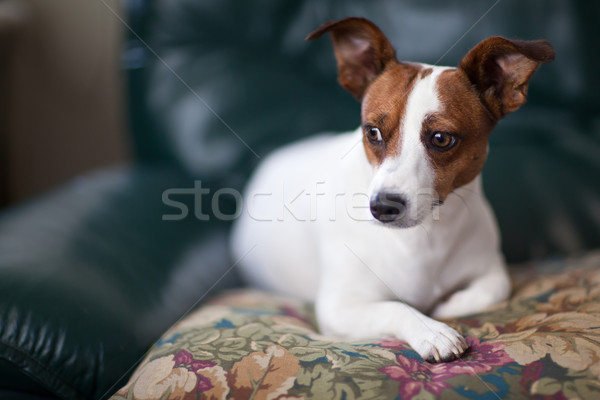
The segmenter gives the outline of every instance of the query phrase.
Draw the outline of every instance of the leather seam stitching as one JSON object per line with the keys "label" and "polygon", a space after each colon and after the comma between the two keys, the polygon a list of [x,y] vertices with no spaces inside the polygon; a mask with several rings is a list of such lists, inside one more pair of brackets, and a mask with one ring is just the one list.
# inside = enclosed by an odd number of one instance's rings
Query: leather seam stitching
{"label": "leather seam stitching", "polygon": [[[77,389],[76,389],[44,363],[22,349],[9,343],[2,339],[0,339],[0,344],[5,346],[10,349],[18,353],[23,356],[27,359],[34,362],[36,366],[40,367],[48,374],[54,378],[59,384],[59,385],[63,386],[72,392],[76,396],[79,398],[82,397]],[[21,367],[23,367],[22,363],[17,363],[10,359],[6,359],[11,363]],[[37,380],[41,383],[44,384],[44,381]]]}

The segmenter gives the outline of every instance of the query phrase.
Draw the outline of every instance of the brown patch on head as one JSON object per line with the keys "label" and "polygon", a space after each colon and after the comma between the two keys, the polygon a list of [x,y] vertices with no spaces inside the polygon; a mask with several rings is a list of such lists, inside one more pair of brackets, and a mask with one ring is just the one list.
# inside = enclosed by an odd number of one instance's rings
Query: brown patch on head
{"label": "brown patch on head", "polygon": [[[428,117],[422,128],[422,141],[426,146],[435,175],[435,188],[442,201],[452,191],[472,181],[482,170],[487,154],[488,137],[498,120],[507,114],[516,110],[525,103],[529,79],[541,63],[553,61],[555,52],[549,42],[541,40],[535,41],[510,40],[499,37],[493,37],[483,41],[473,48],[462,60],[458,69],[446,70],[438,78],[437,89],[442,108],[440,112]],[[456,145],[445,151],[438,151],[431,143],[431,137],[434,132],[450,133],[456,140]]]}
{"label": "brown patch on head", "polygon": [[421,70],[419,74],[420,79],[423,79],[428,76],[433,72],[433,68],[425,68]]}
{"label": "brown patch on head", "polygon": [[[383,72],[368,88],[363,99],[361,116],[363,132],[363,144],[368,158],[372,166],[380,165],[386,157],[398,154],[400,150],[400,124],[405,111],[409,94],[422,67],[418,64],[406,63],[398,63]],[[378,145],[371,143],[367,138],[366,131],[371,128],[379,128],[384,141]]]}
{"label": "brown patch on head", "polygon": [[[489,135],[495,125],[496,121],[482,103],[477,92],[473,88],[463,71],[452,69],[441,73],[436,83],[439,98],[442,108],[437,114],[428,116],[422,127],[421,139],[427,151],[435,176],[435,189],[441,200],[445,199],[453,190],[469,183],[480,173],[485,162]],[[456,139],[456,145],[444,151],[437,150],[432,144],[432,135],[437,132],[448,133]]]}

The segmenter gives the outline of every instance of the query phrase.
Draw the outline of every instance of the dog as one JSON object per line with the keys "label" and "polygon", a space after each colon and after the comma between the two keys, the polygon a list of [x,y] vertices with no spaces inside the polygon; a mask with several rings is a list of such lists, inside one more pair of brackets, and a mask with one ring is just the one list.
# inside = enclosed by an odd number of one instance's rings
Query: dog
{"label": "dog", "polygon": [[247,281],[257,287],[314,301],[319,328],[323,334],[349,339],[371,339],[394,337],[406,342],[425,360],[433,363],[458,359],[469,347],[462,335],[439,320],[478,312],[509,297],[510,283],[501,250],[495,217],[483,194],[480,174],[488,153],[488,136],[498,121],[525,103],[529,79],[540,64],[554,60],[554,50],[549,42],[510,40],[499,37],[488,38],[469,51],[456,68],[397,61],[393,47],[378,27],[366,18],[350,18],[324,24],[306,38],[311,41],[329,32],[337,63],[339,84],[361,102],[361,126],[354,132],[336,135],[319,135],[282,148],[263,160],[246,189],[244,208],[232,231],[232,250]]}

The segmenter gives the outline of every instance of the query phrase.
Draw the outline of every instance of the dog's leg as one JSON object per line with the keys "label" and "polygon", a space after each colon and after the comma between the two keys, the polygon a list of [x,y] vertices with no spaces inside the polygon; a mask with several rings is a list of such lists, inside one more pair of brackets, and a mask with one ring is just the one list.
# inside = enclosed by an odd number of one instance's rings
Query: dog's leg
{"label": "dog's leg", "polygon": [[348,280],[348,274],[339,274],[334,278],[321,283],[316,304],[317,317],[321,331],[326,334],[352,339],[381,339],[385,337],[395,337],[406,342],[424,359],[431,362],[448,361],[458,358],[468,347],[463,337],[456,331],[442,322],[433,320],[407,304],[397,301],[384,301],[380,296],[389,290],[385,287],[377,287],[381,282],[375,282],[367,276],[362,280],[354,281]]}
{"label": "dog's leg", "polygon": [[408,343],[422,358],[430,362],[450,361],[460,357],[468,347],[463,337],[457,332],[442,322],[436,321],[426,316],[415,309],[403,303],[391,301],[360,304],[340,305],[317,303],[317,313],[320,327],[323,333],[353,339],[380,339],[393,336]]}
{"label": "dog's leg", "polygon": [[461,316],[481,311],[487,307],[498,303],[507,299],[510,292],[510,281],[505,269],[501,264],[489,273],[473,281],[465,288],[454,293],[446,300],[435,307],[431,314],[434,318],[449,318]]}

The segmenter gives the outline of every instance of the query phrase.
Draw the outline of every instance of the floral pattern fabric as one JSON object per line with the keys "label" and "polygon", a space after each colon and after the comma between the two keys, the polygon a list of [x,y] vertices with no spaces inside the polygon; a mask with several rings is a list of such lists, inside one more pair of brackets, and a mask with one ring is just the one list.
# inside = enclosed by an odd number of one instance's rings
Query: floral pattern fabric
{"label": "floral pattern fabric", "polygon": [[395,339],[346,342],[318,335],[311,305],[287,298],[249,290],[236,291],[221,296],[189,315],[164,335],[130,379],[129,383],[115,394],[111,400],[140,399],[254,399],[258,400],[315,399],[549,399],[600,399],[600,253],[593,253],[579,259],[557,260],[512,269],[514,291],[510,300],[483,313],[446,321],[466,337],[471,348],[457,361],[434,364],[425,362],[405,343]]}

